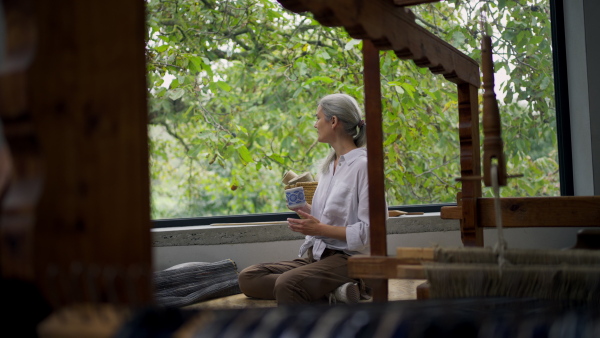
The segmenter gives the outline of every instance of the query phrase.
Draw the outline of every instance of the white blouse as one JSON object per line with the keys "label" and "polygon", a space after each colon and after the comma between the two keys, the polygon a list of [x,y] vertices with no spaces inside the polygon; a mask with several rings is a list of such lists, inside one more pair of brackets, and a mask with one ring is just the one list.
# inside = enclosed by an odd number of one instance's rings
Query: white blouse
{"label": "white blouse", "polygon": [[306,236],[305,241],[300,248],[299,257],[302,257],[311,246],[313,247],[313,258],[319,261],[325,248],[343,251],[349,255],[369,253],[369,211],[368,190],[367,153],[365,148],[357,148],[340,157],[334,174],[334,162],[330,163],[329,172],[320,178],[312,202],[311,214],[323,223],[329,225],[346,227],[346,241],[320,236]]}

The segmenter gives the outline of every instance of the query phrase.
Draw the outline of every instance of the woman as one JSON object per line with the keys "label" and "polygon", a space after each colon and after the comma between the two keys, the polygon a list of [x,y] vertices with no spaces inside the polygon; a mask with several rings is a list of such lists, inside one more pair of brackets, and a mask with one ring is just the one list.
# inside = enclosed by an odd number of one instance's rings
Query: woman
{"label": "woman", "polygon": [[[317,120],[314,126],[317,130],[319,142],[328,143],[332,148],[321,168],[321,176],[311,204],[295,210],[303,219],[287,219],[290,230],[306,235],[306,239],[300,249],[299,258],[292,261],[258,264],[244,269],[239,276],[239,284],[243,293],[250,297],[265,299],[276,299],[278,304],[292,304],[316,302],[327,299],[349,303],[355,303],[359,301],[361,285],[358,281],[348,277],[347,264],[348,257],[354,254],[367,254],[369,250],[369,215],[367,165],[365,122],[361,118],[361,111],[355,99],[345,94],[333,94],[324,97],[319,103],[316,116]],[[306,252],[307,258],[302,258]]]}

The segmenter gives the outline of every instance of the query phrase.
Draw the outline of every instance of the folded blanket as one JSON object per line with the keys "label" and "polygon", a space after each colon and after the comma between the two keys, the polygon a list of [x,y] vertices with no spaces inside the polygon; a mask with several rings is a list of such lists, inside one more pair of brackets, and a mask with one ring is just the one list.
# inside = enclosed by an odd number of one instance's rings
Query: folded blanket
{"label": "folded blanket", "polygon": [[238,283],[238,274],[236,264],[231,259],[227,259],[213,263],[197,262],[184,263],[174,266],[165,270],[154,272],[154,279],[156,290],[156,300],[159,305],[170,307],[181,307],[210,299],[232,295],[241,293]]}

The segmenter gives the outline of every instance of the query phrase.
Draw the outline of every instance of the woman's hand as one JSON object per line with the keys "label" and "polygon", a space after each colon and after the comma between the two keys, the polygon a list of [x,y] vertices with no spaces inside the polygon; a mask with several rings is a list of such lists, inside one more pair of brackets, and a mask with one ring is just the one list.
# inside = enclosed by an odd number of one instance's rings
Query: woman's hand
{"label": "woman's hand", "polygon": [[322,235],[322,229],[325,225],[321,223],[318,219],[306,212],[301,210],[307,206],[294,210],[302,217],[302,219],[287,218],[289,228],[295,232],[299,232],[305,235],[316,236]]}
{"label": "woman's hand", "polygon": [[299,232],[305,235],[327,237],[336,239],[346,241],[346,227],[329,225],[322,223],[318,219],[306,212],[299,210],[295,211],[303,218],[299,219],[287,218],[288,226],[292,231]]}

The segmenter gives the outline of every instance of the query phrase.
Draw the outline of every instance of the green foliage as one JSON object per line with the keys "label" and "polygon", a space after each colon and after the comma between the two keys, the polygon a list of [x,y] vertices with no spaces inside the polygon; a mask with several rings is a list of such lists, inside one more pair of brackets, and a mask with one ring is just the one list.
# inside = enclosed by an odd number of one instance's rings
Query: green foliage
{"label": "green foliage", "polygon": [[[148,0],[147,43],[153,218],[185,217],[286,211],[280,180],[286,170],[317,172],[318,161],[327,154],[328,146],[316,143],[314,125],[317,100],[328,93],[343,92],[363,101],[361,41],[352,39],[343,29],[322,27],[309,15],[298,15],[286,11],[277,3],[269,0],[189,1]],[[558,177],[548,0],[484,2],[466,2],[457,0],[413,7],[418,22],[478,61],[481,11],[487,16],[487,29],[493,33],[496,71],[506,73],[508,77],[497,79],[501,86],[501,111],[509,173],[524,173],[525,178],[512,180],[502,193],[507,196],[558,195]],[[459,175],[456,85],[396,57],[392,52],[381,52],[386,188],[390,205],[453,202],[460,185],[453,179]]]}

